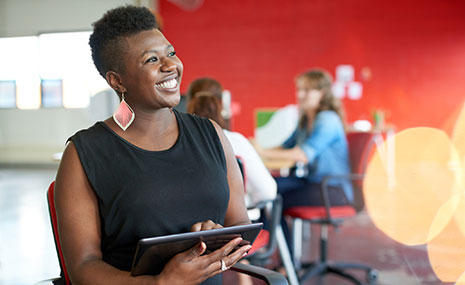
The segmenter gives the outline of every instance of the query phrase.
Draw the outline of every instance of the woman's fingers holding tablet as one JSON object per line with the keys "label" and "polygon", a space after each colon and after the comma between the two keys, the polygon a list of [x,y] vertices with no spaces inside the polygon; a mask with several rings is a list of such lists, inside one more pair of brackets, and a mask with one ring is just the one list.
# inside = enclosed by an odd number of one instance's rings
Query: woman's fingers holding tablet
{"label": "woman's fingers holding tablet", "polygon": [[[205,243],[204,242],[200,242],[195,246],[185,252],[187,262],[188,261],[190,261],[202,255],[205,251],[207,247]],[[183,254],[182,252],[181,254]]]}
{"label": "woman's fingers holding tablet", "polygon": [[[249,242],[243,240],[240,236],[231,240],[218,249],[205,255],[208,243],[202,242],[187,250],[174,256],[165,266],[164,270],[160,275],[160,279],[164,281],[168,284],[174,284],[186,282],[191,283],[200,283],[206,279],[225,271],[238,262],[251,249],[251,245],[242,245]],[[210,220],[197,223],[192,226],[191,231],[195,232],[213,229],[224,228]]]}
{"label": "woman's fingers holding tablet", "polygon": [[160,277],[169,284],[174,284],[186,281],[187,280],[194,283],[199,283],[230,268],[242,258],[252,246],[246,245],[234,250],[242,242],[242,238],[239,237],[232,240],[219,249],[209,254],[202,255],[206,249],[206,245],[203,241],[192,248],[173,257],[166,265]]}
{"label": "woman's fingers holding tablet", "polygon": [[234,251],[233,250],[242,242],[242,238],[235,238],[219,249],[207,255],[201,257],[208,260],[210,264],[209,268],[212,272],[210,277],[222,272],[230,268],[235,264],[243,257],[244,257],[251,247],[251,245],[245,245],[241,247]]}
{"label": "woman's fingers holding tablet", "polygon": [[209,264],[201,255],[206,251],[206,245],[203,241],[194,246],[194,247],[176,255],[166,264],[160,276],[160,280],[167,284],[193,283],[197,284],[214,275],[211,274],[211,270],[209,270]]}
{"label": "woman's fingers holding tablet", "polygon": [[194,224],[191,228],[191,232],[195,232],[208,230],[215,229],[223,228],[223,226],[214,222],[211,220],[206,220],[208,221],[199,222]]}

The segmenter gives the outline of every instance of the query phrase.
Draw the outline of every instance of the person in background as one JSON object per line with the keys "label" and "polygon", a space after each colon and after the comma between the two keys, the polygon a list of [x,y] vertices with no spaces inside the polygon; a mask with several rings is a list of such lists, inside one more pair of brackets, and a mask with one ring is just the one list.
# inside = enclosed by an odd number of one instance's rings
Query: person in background
{"label": "person in background", "polygon": [[[244,168],[245,185],[246,193],[245,200],[248,207],[255,205],[260,201],[271,200],[276,197],[277,188],[277,184],[264,165],[258,154],[250,142],[241,134],[223,129],[226,136],[231,144],[235,155],[239,157],[243,160]],[[219,99],[213,93],[206,91],[201,91],[194,94],[193,99],[189,101],[187,108],[188,113],[212,119],[224,128],[224,121],[221,115],[221,105]],[[253,220],[258,219],[254,215]]]}
{"label": "person in background", "polygon": [[172,110],[180,101],[180,88],[183,66],[173,47],[158,29],[154,15],[145,7],[123,6],[109,11],[93,25],[94,29],[89,42],[96,68],[120,97],[121,103],[113,116],[73,135],[68,141],[56,176],[55,199],[59,234],[66,266],[73,284],[199,284],[222,284],[221,273],[239,261],[252,246],[246,245],[234,250],[242,238],[234,239],[221,248],[206,255],[206,244],[202,242],[190,249],[175,256],[162,268],[154,268],[160,274],[132,277],[130,271],[138,239],[192,231],[198,231],[250,223],[244,201],[244,190],[240,171],[232,149],[220,126],[213,121]]}
{"label": "person in background", "polygon": [[[327,175],[345,175],[350,173],[348,146],[346,136],[341,103],[331,92],[332,80],[328,72],[320,69],[312,69],[297,76],[296,81],[296,90],[299,112],[299,121],[294,132],[280,147],[271,149],[263,149],[255,145],[260,155],[266,159],[281,159],[292,160],[299,166],[295,175],[277,178],[278,192],[283,198],[283,210],[294,206],[323,205],[323,199],[320,191],[322,178]],[[347,205],[354,199],[350,181],[336,181],[329,181],[329,197],[331,205]],[[283,219],[283,229],[289,240],[289,232],[286,224]],[[306,165],[302,169],[300,165]]]}
{"label": "person in background", "polygon": [[197,93],[203,91],[207,91],[209,92],[219,100],[219,101],[221,105],[222,99],[223,86],[216,80],[212,78],[206,77],[203,78],[198,78],[191,82],[189,86],[186,94],[188,101],[190,101],[196,97]]}
{"label": "person in background", "polygon": [[221,114],[222,122],[222,126],[224,130],[230,130],[230,119],[226,117],[224,113],[223,106],[223,88],[220,82],[212,78],[206,77],[198,78],[190,83],[186,94],[187,100],[187,105],[193,99],[194,99],[197,93],[203,91],[211,92],[212,95],[219,99]]}

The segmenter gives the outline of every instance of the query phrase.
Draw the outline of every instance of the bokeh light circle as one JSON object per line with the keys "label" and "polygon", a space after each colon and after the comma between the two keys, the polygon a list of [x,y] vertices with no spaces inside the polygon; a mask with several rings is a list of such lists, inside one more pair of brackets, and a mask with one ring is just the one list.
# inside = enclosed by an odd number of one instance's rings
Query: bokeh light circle
{"label": "bokeh light circle", "polygon": [[[460,167],[460,178],[462,192],[465,190],[464,184],[465,180],[465,104],[456,121],[452,135],[452,142],[456,149],[461,162]],[[465,235],[465,213],[458,212],[455,216],[456,221],[462,234]],[[465,194],[464,192],[461,194]]]}
{"label": "bokeh light circle", "polygon": [[[463,275],[465,271],[465,236],[459,227],[457,217],[465,215],[465,195],[457,195],[459,199],[455,199],[455,197],[445,204],[446,208],[455,208],[455,213],[454,218],[450,220],[440,233],[435,236],[427,245],[427,250],[430,263],[437,277],[445,282],[456,282],[459,284],[465,281]],[[436,219],[433,224],[437,222]]]}
{"label": "bokeh light circle", "polygon": [[[382,152],[375,152],[368,165],[364,182],[364,195],[367,210],[375,225],[389,237],[401,243],[408,245],[415,245],[424,244],[435,237],[447,225],[454,214],[454,210],[443,211],[439,220],[437,215],[442,206],[459,192],[459,168],[460,162],[456,151],[446,133],[440,130],[431,128],[413,128],[398,133],[386,140],[385,144],[392,144],[396,147],[394,153]],[[388,161],[393,161],[393,165],[387,165]],[[394,167],[393,171],[388,171],[388,167]],[[380,148],[388,149],[384,144]],[[393,155],[391,159],[384,156]]]}

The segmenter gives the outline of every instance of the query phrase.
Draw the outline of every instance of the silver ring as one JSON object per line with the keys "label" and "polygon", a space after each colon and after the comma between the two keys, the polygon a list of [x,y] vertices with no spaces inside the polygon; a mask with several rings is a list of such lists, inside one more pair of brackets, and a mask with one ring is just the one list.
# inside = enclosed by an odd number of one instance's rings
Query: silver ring
{"label": "silver ring", "polygon": [[222,271],[226,271],[228,269],[223,259],[219,260],[221,261],[221,269]]}

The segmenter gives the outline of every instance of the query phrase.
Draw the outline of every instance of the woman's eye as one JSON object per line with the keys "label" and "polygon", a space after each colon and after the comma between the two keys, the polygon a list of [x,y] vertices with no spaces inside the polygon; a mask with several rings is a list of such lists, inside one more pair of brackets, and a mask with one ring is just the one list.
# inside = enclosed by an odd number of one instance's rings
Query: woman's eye
{"label": "woman's eye", "polygon": [[154,62],[158,61],[158,58],[154,56],[152,57],[151,57],[148,59],[147,59],[145,63]]}
{"label": "woman's eye", "polygon": [[176,51],[173,51],[169,53],[168,56],[173,57],[176,55]]}

